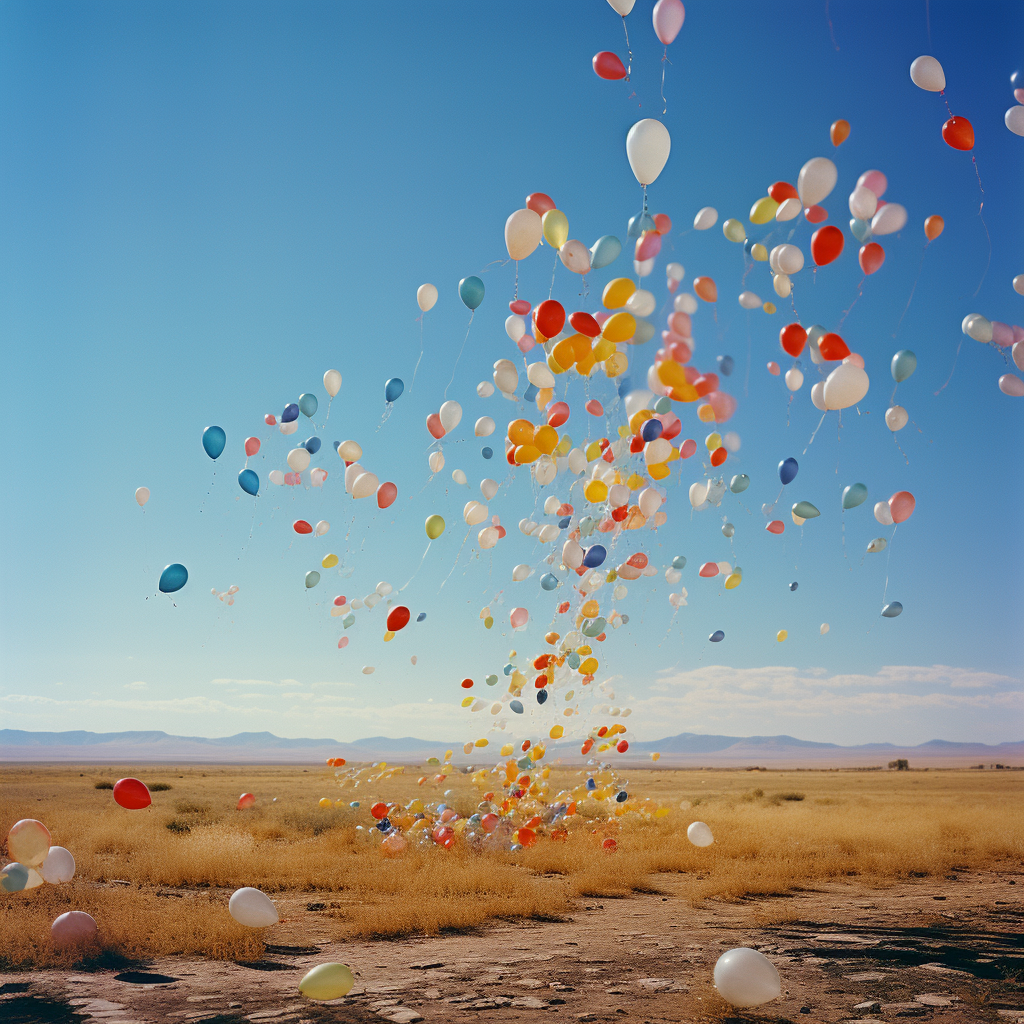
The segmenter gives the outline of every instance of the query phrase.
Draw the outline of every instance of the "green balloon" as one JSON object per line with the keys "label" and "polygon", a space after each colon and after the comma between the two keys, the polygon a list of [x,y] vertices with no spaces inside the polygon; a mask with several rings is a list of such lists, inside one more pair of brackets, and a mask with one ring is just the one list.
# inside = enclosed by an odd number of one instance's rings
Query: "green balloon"
{"label": "green balloon", "polygon": [[307,573],[305,577],[305,585],[308,590],[316,586],[320,581],[320,573],[314,570]]}
{"label": "green balloon", "polygon": [[813,504],[807,501],[801,501],[794,504],[792,508],[792,513],[803,519],[810,519],[820,516],[820,511]]}
{"label": "green balloon", "polygon": [[845,487],[842,496],[842,509],[851,509],[860,505],[867,499],[868,493],[866,485],[860,483],[856,483]]}
{"label": "green balloon", "polygon": [[428,517],[425,523],[425,530],[427,535],[430,540],[436,539],[444,533],[446,526],[444,519],[439,515],[435,514]]}

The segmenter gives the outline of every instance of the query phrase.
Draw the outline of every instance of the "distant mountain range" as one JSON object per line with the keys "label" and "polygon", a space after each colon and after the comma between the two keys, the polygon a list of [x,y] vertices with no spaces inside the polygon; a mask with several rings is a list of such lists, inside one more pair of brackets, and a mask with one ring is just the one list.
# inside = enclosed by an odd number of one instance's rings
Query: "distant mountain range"
{"label": "distant mountain range", "polygon": [[[100,763],[175,762],[264,764],[315,763],[334,756],[357,762],[387,759],[414,764],[453,749],[459,761],[491,760],[498,754],[495,745],[462,757],[462,744],[411,738],[374,737],[341,743],[327,738],[282,738],[268,732],[245,733],[219,738],[173,736],[161,731],[95,733],[86,731],[40,732],[0,729],[0,762],[96,762]],[[629,752],[615,757],[617,762],[650,764],[650,753],[660,752],[663,767],[868,767],[905,757],[915,767],[962,767],[977,764],[1024,767],[1024,741],[993,745],[933,740],[910,748],[883,743],[849,746],[801,740],[786,735],[740,737],[684,733],[654,741],[631,741]],[[581,761],[576,743],[556,745],[553,754],[565,761]]]}

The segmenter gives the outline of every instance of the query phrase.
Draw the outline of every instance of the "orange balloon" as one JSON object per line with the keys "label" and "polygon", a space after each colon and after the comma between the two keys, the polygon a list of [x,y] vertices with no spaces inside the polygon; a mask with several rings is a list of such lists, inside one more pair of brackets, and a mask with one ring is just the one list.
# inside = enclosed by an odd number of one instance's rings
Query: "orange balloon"
{"label": "orange balloon", "polygon": [[509,423],[508,428],[507,435],[510,441],[517,446],[521,445],[532,444],[534,437],[534,424],[528,420],[522,419],[518,419]]}
{"label": "orange balloon", "polygon": [[711,277],[697,277],[693,282],[693,288],[698,297],[707,302],[717,302],[717,286]]}
{"label": "orange balloon", "polygon": [[944,220],[942,216],[938,215],[931,215],[925,219],[924,226],[926,237],[929,242],[934,240],[941,235],[944,229]]}
{"label": "orange balloon", "polygon": [[832,123],[830,127],[830,136],[833,146],[837,147],[843,143],[848,137],[850,133],[850,123],[843,118]]}

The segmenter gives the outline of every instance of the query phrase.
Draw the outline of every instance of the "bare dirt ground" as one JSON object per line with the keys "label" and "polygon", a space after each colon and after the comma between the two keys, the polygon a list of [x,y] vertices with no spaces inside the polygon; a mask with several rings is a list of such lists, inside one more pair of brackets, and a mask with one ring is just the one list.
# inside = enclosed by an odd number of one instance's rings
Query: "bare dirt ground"
{"label": "bare dirt ground", "polygon": [[[662,874],[652,879],[652,893],[621,899],[583,900],[567,920],[493,925],[472,933],[390,941],[328,942],[330,908],[313,893],[279,899],[283,922],[272,931],[265,958],[253,964],[167,957],[143,963],[111,962],[91,970],[10,972],[0,978],[0,1021],[30,1024],[93,1024],[293,1022],[531,1022],[560,1017],[575,1021],[701,1022],[705,1021],[860,1022],[917,1019],[943,1024],[1024,1022],[1024,871],[963,873],[872,888],[855,881],[830,884],[784,896],[750,898],[736,903],[710,902],[694,910],[673,893],[678,880]],[[715,960],[725,949],[743,945],[758,948],[775,962],[783,978],[784,997],[755,1011],[732,1010],[717,996],[711,980]],[[312,965],[343,961],[358,975],[351,995],[332,1003],[312,1003],[298,994],[297,983]]]}

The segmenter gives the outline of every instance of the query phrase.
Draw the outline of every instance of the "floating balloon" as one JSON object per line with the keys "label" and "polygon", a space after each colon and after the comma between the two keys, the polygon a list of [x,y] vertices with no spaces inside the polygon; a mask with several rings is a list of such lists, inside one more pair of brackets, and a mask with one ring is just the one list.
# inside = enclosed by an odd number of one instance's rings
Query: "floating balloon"
{"label": "floating balloon", "polygon": [[655,119],[648,118],[635,123],[628,133],[626,143],[627,156],[632,170],[639,183],[644,186],[652,184],[658,177],[666,164],[671,148],[670,134],[663,124]]}
{"label": "floating balloon", "polygon": [[881,614],[884,617],[894,618],[900,615],[903,611],[903,607],[901,603],[897,601],[886,604],[883,608]]}
{"label": "floating balloon", "polygon": [[912,514],[915,508],[916,502],[914,497],[909,491],[898,491],[890,498],[888,503],[893,523],[898,524],[907,520]]}
{"label": "floating balloon", "polygon": [[606,235],[598,239],[590,249],[590,261],[591,269],[601,269],[611,264],[621,253],[622,246],[620,240],[614,236]]}
{"label": "floating balloon", "polygon": [[885,259],[885,252],[881,245],[875,242],[871,242],[861,247],[858,254],[858,258],[860,266],[865,275],[872,275],[881,267]]}
{"label": "floating balloon", "polygon": [[917,365],[917,359],[915,354],[909,350],[901,350],[894,355],[891,362],[891,373],[895,381],[899,383],[909,378],[915,370]]}
{"label": "floating balloon", "polygon": [[398,399],[404,391],[404,381],[396,377],[388,380],[385,385],[385,401],[391,403]]}
{"label": "floating balloon", "polygon": [[511,214],[505,223],[505,241],[510,258],[517,261],[527,258],[539,246],[542,236],[541,216],[534,210],[527,208],[518,210]]}
{"label": "floating balloon", "polygon": [[252,496],[257,496],[259,489],[259,477],[252,469],[243,469],[238,475],[238,482],[241,489]]}
{"label": "floating balloon", "polygon": [[209,426],[203,431],[202,438],[202,445],[207,454],[211,459],[216,460],[222,453],[226,444],[226,435],[224,430],[218,426]]}
{"label": "floating balloon", "polygon": [[841,119],[832,123],[830,127],[830,139],[834,147],[840,146],[848,137],[850,133],[851,127],[848,121]]}
{"label": "floating balloon", "polygon": [[150,497],[150,491],[148,487],[138,487],[135,493],[135,499],[139,506],[142,507],[147,503]]}
{"label": "floating balloon", "polygon": [[778,466],[778,475],[783,485],[790,483],[797,475],[799,468],[798,461],[794,458],[790,457],[781,461]]}
{"label": "floating balloon", "polygon": [[924,229],[926,237],[929,243],[941,235],[944,229],[944,219],[939,215],[931,215],[924,220]]}
{"label": "floating balloon", "polygon": [[[438,290],[434,285],[427,283],[420,286],[417,290],[416,296],[418,305],[422,312],[429,311],[436,303],[438,296]],[[339,387],[341,382],[339,373],[338,381]]]}
{"label": "floating balloon", "polygon": [[851,509],[860,505],[867,499],[868,491],[866,485],[859,483],[855,483],[844,488],[842,495],[842,507],[844,510]]}
{"label": "floating balloon", "polygon": [[305,586],[307,589],[311,589],[317,585],[320,581],[320,573],[314,570],[313,570],[306,573],[305,578]]}
{"label": "floating balloon", "polygon": [[[342,382],[342,374],[333,368],[325,372],[323,379],[324,387],[330,398],[336,397],[340,390]],[[436,288],[435,290],[435,300],[436,298]],[[433,287],[431,286],[422,286],[425,287]]]}
{"label": "floating balloon", "polygon": [[811,239],[811,250],[812,258],[817,266],[827,265],[835,260],[841,253],[844,247],[844,237],[842,231],[834,225],[827,225],[814,232]]}
{"label": "floating balloon", "polygon": [[439,515],[434,514],[428,517],[425,523],[425,530],[428,536],[431,540],[436,539],[444,533],[446,524],[443,518]]}
{"label": "floating balloon", "polygon": [[936,92],[942,92],[945,88],[946,83],[943,69],[941,65],[934,57],[923,55],[913,61],[910,68],[910,75],[912,82],[922,90]]}
{"label": "floating balloon", "polygon": [[838,173],[835,164],[829,159],[822,157],[816,157],[804,164],[799,173],[797,185],[797,190],[799,197],[805,208],[814,207],[830,194],[836,184]]}
{"label": "floating balloon", "polygon": [[966,118],[954,116],[945,122],[942,128],[942,138],[951,148],[962,151],[968,151],[973,149],[975,141],[973,126]]}
{"label": "floating balloon", "polygon": [[179,563],[172,563],[164,568],[159,579],[158,588],[160,592],[169,594],[176,592],[184,587],[188,579],[188,572],[185,566]]}
{"label": "floating balloon", "polygon": [[[708,637],[709,641],[715,643],[720,642],[724,639],[725,635],[724,631],[720,630],[716,630]],[[697,845],[703,845],[701,844],[694,844]]]}
{"label": "floating balloon", "polygon": [[615,53],[607,51],[601,51],[594,56],[592,60],[593,68],[598,77],[607,80],[619,80],[626,77],[627,71],[621,60]]}
{"label": "floating balloon", "polygon": [[471,276],[460,280],[459,285],[459,295],[464,304],[473,311],[480,306],[484,298],[485,290],[484,284],[480,278],[475,276]]}
{"label": "floating balloon", "polygon": [[653,24],[656,36],[666,46],[672,43],[683,25],[685,14],[684,4],[679,0],[657,0],[653,10]]}
{"label": "floating balloon", "polygon": [[152,800],[149,790],[140,780],[133,778],[124,778],[115,783],[113,790],[113,796],[116,803],[127,809],[142,809],[150,805]]}
{"label": "floating balloon", "polygon": [[299,411],[309,419],[316,413],[318,406],[318,401],[314,394],[306,393],[300,396],[298,403]]}

